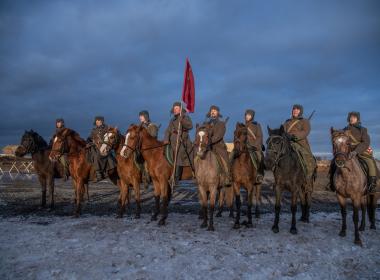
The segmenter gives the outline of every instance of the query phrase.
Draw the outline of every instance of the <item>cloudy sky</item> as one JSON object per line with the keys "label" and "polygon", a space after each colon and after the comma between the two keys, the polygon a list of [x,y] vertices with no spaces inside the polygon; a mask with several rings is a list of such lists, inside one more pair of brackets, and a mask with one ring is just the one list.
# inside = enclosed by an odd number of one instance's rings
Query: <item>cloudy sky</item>
{"label": "cloudy sky", "polygon": [[138,112],[143,109],[149,110],[153,121],[162,125],[161,134],[170,117],[169,112],[172,102],[180,98],[186,56],[190,58],[196,81],[196,110],[192,116],[194,123],[203,121],[208,107],[213,104],[219,105],[224,116],[230,117],[226,140],[231,140],[235,122],[242,119],[245,108],[256,109],[256,119],[264,126],[276,127],[289,117],[291,105],[295,103],[304,104],[306,117],[315,109],[310,138],[313,152],[330,152],[329,126],[344,127],[347,111],[361,111],[363,124],[369,128],[374,149],[380,151],[380,78],[380,1],[141,1],[0,1],[0,146],[19,142],[24,129],[32,128],[48,139],[53,134],[55,117],[64,117],[67,126],[76,130],[84,137],[88,136],[94,115],[104,115],[109,125],[116,125],[124,131],[132,123],[137,121]]}

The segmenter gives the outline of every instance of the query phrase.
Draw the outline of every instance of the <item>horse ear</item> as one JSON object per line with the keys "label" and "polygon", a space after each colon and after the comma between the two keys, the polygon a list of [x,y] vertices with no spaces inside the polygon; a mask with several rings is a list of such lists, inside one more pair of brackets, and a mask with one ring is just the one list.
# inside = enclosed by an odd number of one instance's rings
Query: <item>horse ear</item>
{"label": "horse ear", "polygon": [[272,132],[271,128],[267,125],[267,129],[269,136],[270,134],[271,136]]}
{"label": "horse ear", "polygon": [[196,123],[196,130],[200,129],[199,128],[199,123]]}
{"label": "horse ear", "polygon": [[240,126],[240,122],[236,122],[236,128],[237,130]]}
{"label": "horse ear", "polygon": [[284,126],[282,125],[281,124],[280,131],[279,129],[281,136],[285,131]]}
{"label": "horse ear", "polygon": [[330,127],[330,130],[331,136],[335,131],[336,130],[332,127]]}

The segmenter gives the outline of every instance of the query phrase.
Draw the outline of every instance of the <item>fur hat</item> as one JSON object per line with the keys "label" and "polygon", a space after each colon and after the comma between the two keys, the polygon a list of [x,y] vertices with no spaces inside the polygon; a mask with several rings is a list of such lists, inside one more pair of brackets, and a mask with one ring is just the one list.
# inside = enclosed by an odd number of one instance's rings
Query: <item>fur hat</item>
{"label": "fur hat", "polygon": [[143,110],[139,112],[139,116],[144,116],[144,117],[146,121],[150,121],[150,119],[149,112],[147,110]]}
{"label": "fur hat", "polygon": [[96,121],[99,120],[103,122],[104,124],[104,117],[102,116],[96,116],[94,119],[94,123],[92,124],[96,125]]}
{"label": "fur hat", "polygon": [[299,117],[302,117],[303,115],[303,106],[299,104],[294,104],[292,108],[292,110],[297,109],[301,110],[300,111]]}
{"label": "fur hat", "polygon": [[252,116],[252,121],[254,119],[255,115],[255,111],[252,109],[247,109],[245,112],[245,116],[248,114]]}
{"label": "fur hat", "polygon": [[[182,103],[179,101],[177,101],[173,103],[170,113],[173,114],[174,112],[174,107],[179,106],[177,107],[181,107]],[[182,105],[182,113],[185,113],[186,111],[184,107]]]}
{"label": "fur hat", "polygon": [[353,112],[349,112],[347,117],[347,121],[349,124],[350,120],[351,115],[352,116],[356,116],[358,120],[358,124],[361,120],[360,119],[360,112],[352,111]]}
{"label": "fur hat", "polygon": [[214,110],[218,111],[220,119],[222,117],[223,117],[220,113],[220,108],[218,106],[214,105],[210,106],[210,108],[207,114],[206,115],[207,118],[210,118],[211,116],[211,111]]}
{"label": "fur hat", "polygon": [[63,118],[57,118],[56,121],[56,123],[63,123],[64,124],[65,123]]}

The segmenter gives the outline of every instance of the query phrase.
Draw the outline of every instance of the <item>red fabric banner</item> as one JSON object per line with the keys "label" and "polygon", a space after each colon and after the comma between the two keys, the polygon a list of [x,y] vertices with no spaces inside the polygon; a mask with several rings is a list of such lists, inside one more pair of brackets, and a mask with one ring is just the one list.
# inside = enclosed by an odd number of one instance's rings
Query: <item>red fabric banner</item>
{"label": "red fabric banner", "polygon": [[184,76],[183,90],[182,93],[182,101],[186,104],[186,108],[188,112],[194,112],[195,106],[195,95],[194,78],[191,66],[188,57],[186,60],[186,64]]}

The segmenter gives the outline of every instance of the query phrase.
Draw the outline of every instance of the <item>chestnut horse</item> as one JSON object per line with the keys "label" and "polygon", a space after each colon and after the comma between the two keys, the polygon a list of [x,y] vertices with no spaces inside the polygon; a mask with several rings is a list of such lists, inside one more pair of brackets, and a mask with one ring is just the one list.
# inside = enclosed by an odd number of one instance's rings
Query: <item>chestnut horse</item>
{"label": "chestnut horse", "polygon": [[18,157],[22,157],[29,153],[32,155],[33,165],[38,177],[42,190],[41,207],[46,207],[46,200],[47,186],[49,186],[50,204],[50,209],[54,209],[54,178],[63,178],[63,165],[59,162],[52,163],[49,159],[50,150],[47,144],[43,138],[37,133],[32,130],[26,131],[22,137],[20,146],[17,147],[15,154]]}
{"label": "chestnut horse", "polygon": [[259,206],[261,199],[261,184],[255,184],[257,173],[257,171],[252,162],[247,145],[247,129],[245,125],[241,123],[237,123],[234,133],[234,144],[235,158],[232,164],[233,188],[235,196],[235,202],[237,210],[235,220],[234,229],[240,228],[240,212],[241,208],[240,189],[242,187],[246,189],[247,193],[247,220],[243,224],[248,227],[252,227],[252,213],[251,213],[253,202],[253,198],[254,192],[256,197],[256,209],[255,213],[257,218],[259,217]]}
{"label": "chestnut horse", "polygon": [[[351,151],[349,132],[341,130],[330,129],[335,165],[337,167],[333,177],[333,182],[336,189],[336,195],[341,208],[342,226],[339,235],[343,237],[346,236],[346,217],[347,213],[346,208],[346,199],[350,198],[353,205],[353,218],[355,233],[354,243],[361,246],[362,242],[360,238],[359,231],[365,231],[365,217],[366,207],[368,207],[368,214],[371,225],[371,229],[375,229],[375,214],[377,198],[378,198],[377,194],[373,194],[366,196],[366,191],[367,179],[360,165],[360,163],[357,157],[350,158],[349,155]],[[359,225],[359,208],[361,208],[362,214],[360,228]]]}
{"label": "chestnut horse", "polygon": [[[208,231],[215,231],[214,226],[213,219],[217,193],[221,188],[222,183],[219,172],[219,168],[218,160],[215,154],[209,149],[210,129],[210,125],[205,125],[199,126],[197,123],[196,128],[196,133],[194,147],[196,155],[194,160],[195,174],[198,186],[199,198],[201,206],[201,213],[200,217],[204,219],[200,227],[205,228],[206,226]],[[232,199],[227,201],[227,205],[230,209],[232,207]],[[208,208],[208,200],[209,202],[209,212],[207,212]]]}
{"label": "chestnut horse", "polygon": [[[158,215],[161,214],[161,217],[157,225],[164,225],[168,216],[168,207],[171,196],[171,187],[169,183],[173,168],[165,158],[164,151],[166,144],[151,136],[145,128],[141,126],[132,124],[127,130],[124,155],[128,158],[132,157],[133,153],[141,154],[141,155],[146,162],[148,171],[152,179],[154,190],[155,205],[151,219],[153,221],[157,220]],[[161,201],[161,207],[159,206]]]}
{"label": "chestnut horse", "polygon": [[[57,133],[53,143],[52,149],[49,156],[52,161],[56,161],[63,153],[64,148],[66,147],[68,151],[69,168],[72,179],[73,179],[75,191],[75,200],[76,208],[74,212],[75,217],[79,217],[81,213],[81,204],[85,191],[85,186],[90,181],[95,180],[95,171],[92,165],[87,161],[86,154],[86,142],[80,137],[78,133],[73,130],[68,128],[63,129]],[[109,172],[108,175],[110,180],[116,185],[118,184],[118,175],[116,170],[113,172]]]}
{"label": "chestnut horse", "polygon": [[136,206],[136,210],[135,217],[136,219],[140,218],[141,209],[140,185],[142,180],[142,176],[140,168],[145,168],[142,166],[138,168],[137,164],[142,164],[136,156],[136,152],[131,153],[128,157],[125,152],[127,146],[128,138],[120,134],[117,128],[110,127],[104,136],[103,143],[100,148],[101,154],[106,155],[112,150],[116,151],[117,169],[120,180],[119,185],[120,190],[119,203],[118,218],[122,218],[127,204],[129,205],[129,188],[132,187],[134,191]]}

